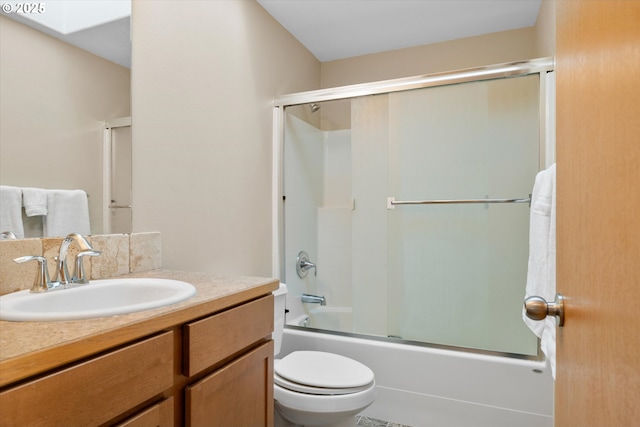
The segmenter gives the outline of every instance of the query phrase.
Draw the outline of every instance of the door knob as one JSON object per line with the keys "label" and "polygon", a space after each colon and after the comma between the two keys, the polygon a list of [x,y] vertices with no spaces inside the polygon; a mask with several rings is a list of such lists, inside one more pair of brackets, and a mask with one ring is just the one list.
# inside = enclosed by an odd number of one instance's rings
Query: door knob
{"label": "door knob", "polygon": [[526,315],[533,320],[541,320],[545,319],[547,315],[552,315],[557,317],[558,321],[558,326],[562,327],[564,324],[564,297],[560,294],[556,294],[556,298],[554,302],[548,303],[544,298],[537,296],[532,296],[525,299],[524,304]]}

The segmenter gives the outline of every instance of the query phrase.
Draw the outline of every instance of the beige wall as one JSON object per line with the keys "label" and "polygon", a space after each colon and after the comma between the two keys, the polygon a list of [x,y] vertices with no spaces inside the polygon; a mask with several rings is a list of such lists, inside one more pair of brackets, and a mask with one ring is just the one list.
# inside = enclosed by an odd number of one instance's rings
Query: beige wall
{"label": "beige wall", "polygon": [[538,57],[555,56],[556,32],[556,0],[542,0],[541,6],[536,24],[534,28],[535,32],[536,52]]}
{"label": "beige wall", "polygon": [[[89,193],[92,225],[102,227],[102,155],[103,121],[130,115],[130,73],[128,69],[110,62],[4,17],[0,17],[0,183],[4,185],[85,190]],[[91,230],[99,233],[99,228]]]}
{"label": "beige wall", "polygon": [[407,77],[513,61],[530,59],[536,57],[534,29],[531,27],[522,29],[501,32],[415,47],[367,55],[322,63],[322,87],[324,88],[396,78]]}
{"label": "beige wall", "polygon": [[272,101],[278,94],[317,89],[320,83],[320,66],[317,60],[254,1],[154,1],[134,0],[132,17],[133,57],[132,87],[133,153],[133,231],[161,231],[163,244],[163,267],[223,274],[271,275],[271,185]]}

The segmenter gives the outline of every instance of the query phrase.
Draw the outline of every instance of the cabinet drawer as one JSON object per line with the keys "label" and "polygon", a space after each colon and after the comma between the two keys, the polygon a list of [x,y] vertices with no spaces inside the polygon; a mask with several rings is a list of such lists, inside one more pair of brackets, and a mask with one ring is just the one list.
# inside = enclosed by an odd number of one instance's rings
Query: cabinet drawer
{"label": "cabinet drawer", "polygon": [[172,387],[173,381],[173,332],[167,332],[159,335],[27,383],[12,388],[0,393],[0,426],[59,426],[63,427],[97,425],[102,424]]}
{"label": "cabinet drawer", "polygon": [[186,376],[192,376],[236,353],[271,334],[273,330],[274,321],[273,314],[274,296],[270,295],[186,325],[184,330],[185,340],[184,370]]}

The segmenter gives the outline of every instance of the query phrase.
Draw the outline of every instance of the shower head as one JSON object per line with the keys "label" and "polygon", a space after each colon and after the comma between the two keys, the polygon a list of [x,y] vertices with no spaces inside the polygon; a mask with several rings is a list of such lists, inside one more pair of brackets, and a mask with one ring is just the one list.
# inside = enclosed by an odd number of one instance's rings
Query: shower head
{"label": "shower head", "polygon": [[311,113],[314,113],[320,109],[320,105],[316,103],[311,103],[310,106]]}

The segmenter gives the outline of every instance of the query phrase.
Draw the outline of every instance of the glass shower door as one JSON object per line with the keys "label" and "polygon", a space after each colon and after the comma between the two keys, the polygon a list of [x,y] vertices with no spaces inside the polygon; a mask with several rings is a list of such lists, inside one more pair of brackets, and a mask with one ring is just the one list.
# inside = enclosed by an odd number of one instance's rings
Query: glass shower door
{"label": "glass shower door", "polygon": [[130,233],[132,230],[132,202],[131,198],[132,180],[132,133],[131,126],[111,127],[111,183],[110,188],[111,192],[109,208],[110,213],[109,224],[110,226],[109,233]]}
{"label": "glass shower door", "polygon": [[[326,297],[327,306],[302,302],[291,318],[306,318],[302,325],[321,330],[409,342],[413,344],[438,345],[532,357],[538,357],[538,340],[523,323],[521,311],[527,276],[529,233],[529,197],[545,151],[541,144],[541,77],[536,74],[414,89],[320,102],[321,110],[304,103],[285,107],[283,126],[283,275],[292,295],[313,294]],[[443,200],[525,199],[525,203],[487,203],[405,204],[389,205],[390,196],[396,201]],[[305,277],[297,276],[296,259],[303,250],[318,267]]]}
{"label": "glass shower door", "polygon": [[[537,341],[528,331],[521,319],[521,304],[527,269],[529,208],[527,203],[455,203],[440,204],[397,205],[387,211],[388,288],[388,335],[408,340],[526,355],[537,355]],[[539,164],[539,124],[538,75],[492,80],[388,94],[388,192],[397,201],[430,200],[507,199],[528,198]]]}

